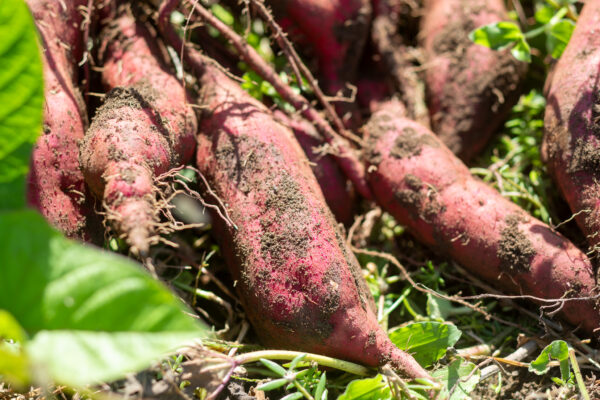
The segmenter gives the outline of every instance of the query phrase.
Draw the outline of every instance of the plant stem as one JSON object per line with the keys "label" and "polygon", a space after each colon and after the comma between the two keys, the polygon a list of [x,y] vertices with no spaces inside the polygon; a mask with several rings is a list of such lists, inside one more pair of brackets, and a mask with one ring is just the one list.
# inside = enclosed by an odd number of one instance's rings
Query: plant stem
{"label": "plant stem", "polygon": [[291,360],[302,354],[306,354],[305,361],[313,361],[323,366],[334,368],[350,373],[361,376],[368,376],[372,374],[372,370],[357,364],[321,355],[294,351],[276,350],[265,350],[246,353],[234,357],[235,363],[239,365],[258,361],[262,358],[274,360]]}
{"label": "plant stem", "polygon": [[571,363],[576,379],[579,390],[584,400],[590,400],[590,398],[584,383],[583,379],[575,354],[575,350],[570,347],[568,352]]}
{"label": "plant stem", "polygon": [[294,385],[298,390],[300,392],[304,395],[306,399],[310,400],[314,400],[313,396],[301,385],[299,384],[297,380],[294,379],[293,383]]}

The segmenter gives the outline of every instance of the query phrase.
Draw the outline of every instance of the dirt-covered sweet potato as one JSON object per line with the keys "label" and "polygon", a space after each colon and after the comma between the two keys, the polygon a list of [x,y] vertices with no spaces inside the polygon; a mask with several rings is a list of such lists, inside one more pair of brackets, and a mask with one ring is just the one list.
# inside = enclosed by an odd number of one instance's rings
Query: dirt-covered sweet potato
{"label": "dirt-covered sweet potato", "polygon": [[190,160],[194,153],[197,124],[196,117],[188,101],[186,91],[176,78],[159,62],[160,56],[155,44],[156,39],[141,23],[137,23],[127,8],[121,8],[117,17],[102,33],[107,43],[104,51],[102,76],[105,85],[113,90],[107,94],[103,106],[98,109],[81,147],[81,165],[87,182],[94,194],[102,200],[108,220],[117,233],[125,237],[134,253],[146,253],[151,243],[159,211],[155,203],[156,195],[153,182],[154,177]]}
{"label": "dirt-covered sweet potato", "polygon": [[345,176],[339,166],[331,155],[324,153],[320,153],[317,149],[327,144],[320,136],[312,124],[305,120],[299,117],[288,117],[283,112],[275,112],[276,119],[285,125],[291,128],[297,140],[300,144],[310,163],[311,168],[317,180],[329,207],[338,221],[347,225],[352,223],[354,214],[356,197],[351,183]]}
{"label": "dirt-covered sweet potato", "polygon": [[206,64],[200,77],[202,88],[200,101],[205,111],[201,121],[198,139],[197,166],[227,207],[235,227],[227,225],[220,219],[215,220],[215,228],[245,310],[257,333],[267,345],[319,353],[375,366],[389,363],[407,377],[428,377],[427,372],[408,354],[396,348],[378,325],[371,298],[354,255],[347,247],[300,146],[289,129],[276,122],[269,110],[242,90],[239,85],[211,66]]}
{"label": "dirt-covered sweet potato", "polygon": [[[592,296],[597,292],[594,271],[588,258],[567,239],[511,202],[485,183],[471,175],[467,167],[429,130],[403,116],[403,106],[397,102],[388,102],[374,114],[365,129],[368,139],[369,181],[378,203],[391,214],[424,244],[457,261],[477,276],[507,291],[549,299]],[[590,333],[600,327],[600,313],[595,300],[574,300],[565,303],[560,314],[564,319]]]}
{"label": "dirt-covered sweet potato", "polygon": [[468,36],[473,29],[492,23],[507,20],[506,11],[503,0],[426,0],[420,35],[420,39],[427,56],[425,76],[427,88],[427,100],[431,119],[432,129],[451,150],[466,162],[480,152],[500,125],[518,98],[519,81],[527,65],[514,59],[508,51],[495,51],[471,42]]}
{"label": "dirt-covered sweet potato", "polygon": [[82,17],[79,8],[88,3],[84,0],[63,1],[57,0],[26,0],[34,16],[43,48],[45,99],[43,133],[38,140],[32,152],[31,167],[28,179],[27,199],[29,204],[38,209],[49,222],[67,236],[86,240],[91,239],[87,228],[93,213],[93,203],[87,201],[84,179],[79,167],[79,152],[78,141],[82,139],[87,125],[87,111],[82,97],[77,86],[77,64],[82,57],[82,46],[83,36],[81,30]]}
{"label": "dirt-covered sweet potato", "polygon": [[571,208],[572,212],[578,214],[576,219],[580,227],[587,237],[589,243],[597,252],[600,241],[600,35],[598,31],[600,24],[600,0],[587,1],[582,10],[574,32],[568,45],[555,68],[551,79],[548,83],[547,104],[544,123],[545,132],[543,142],[542,152],[549,171]]}

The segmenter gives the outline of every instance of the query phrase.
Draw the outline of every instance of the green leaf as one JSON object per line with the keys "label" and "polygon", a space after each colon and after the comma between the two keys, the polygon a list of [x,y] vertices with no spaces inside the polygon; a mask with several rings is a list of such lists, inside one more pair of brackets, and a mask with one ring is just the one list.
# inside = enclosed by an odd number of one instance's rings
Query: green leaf
{"label": "green leaf", "polygon": [[32,339],[25,346],[28,356],[37,361],[49,376],[57,382],[75,386],[117,376],[148,364],[187,339],[204,337],[209,334],[207,328],[184,313],[186,309],[172,293],[129,259],[69,240],[48,226],[44,219],[34,211],[24,210],[15,212],[0,212],[0,253],[3,263],[0,273],[0,309],[5,309],[13,315]]}
{"label": "green leaf", "polygon": [[339,396],[337,400],[391,400],[392,398],[391,392],[388,384],[383,379],[382,375],[377,375],[376,377],[368,379],[363,379],[351,381],[346,388],[345,392]]}
{"label": "green leaf", "polygon": [[280,376],[285,376],[287,372],[283,367],[276,363],[272,361],[267,359],[261,358],[260,361],[261,363],[271,370],[271,371]]}
{"label": "green leaf", "polygon": [[325,390],[326,384],[326,374],[324,371],[320,378],[319,382],[315,390],[314,396],[315,400],[322,400],[324,397]]}
{"label": "green leaf", "polygon": [[0,381],[4,380],[22,389],[30,379],[29,367],[27,357],[19,346],[14,346],[0,340]]}
{"label": "green leaf", "polygon": [[268,391],[272,390],[277,389],[285,385],[289,382],[288,379],[284,378],[279,378],[281,379],[275,379],[259,385],[256,388],[257,390]]}
{"label": "green leaf", "polygon": [[306,354],[301,354],[297,356],[291,361],[291,362],[289,366],[289,370],[292,371],[295,369],[299,362],[300,363],[306,356]]}
{"label": "green leaf", "polygon": [[538,8],[537,9],[535,13],[535,19],[539,24],[544,25],[548,23],[552,18],[554,16],[555,10],[551,7],[547,5],[543,5]]}
{"label": "green leaf", "polygon": [[[473,373],[472,373],[476,366],[475,364],[469,362],[465,362],[461,359],[457,359],[449,365],[432,373],[433,378],[442,383],[443,387],[438,396],[442,399],[457,400],[467,399],[469,394],[479,382],[480,374],[479,370]],[[448,397],[448,396],[453,389],[452,396]]]}
{"label": "green leaf", "polygon": [[302,393],[298,392],[294,392],[296,393],[292,393],[281,398],[280,400],[297,400],[303,397],[304,397]]}
{"label": "green leaf", "polygon": [[416,360],[420,364],[425,367],[429,366],[439,359],[444,356],[448,347],[452,347],[457,342],[461,335],[461,331],[453,324],[436,322],[417,322],[405,326],[392,331],[389,336],[393,343],[401,349],[411,353]]}
{"label": "green leaf", "polygon": [[559,340],[555,340],[543,349],[537,359],[531,362],[528,370],[539,375],[545,374],[550,369],[549,364],[552,359],[558,360],[560,365],[561,377],[564,382],[568,381],[570,377],[569,358],[568,352],[569,350],[568,345],[565,341]]}
{"label": "green leaf", "polygon": [[227,25],[229,26],[233,26],[234,22],[235,22],[234,17],[229,11],[222,6],[217,3],[216,3],[211,6],[211,10],[214,15],[221,21]]}
{"label": "green leaf", "polygon": [[26,338],[26,333],[15,318],[8,312],[6,310],[0,309],[0,341],[9,339],[18,342],[23,343]]}
{"label": "green leaf", "polygon": [[522,39],[518,40],[515,44],[511,49],[511,54],[518,60],[524,62],[531,63],[531,50],[529,45],[523,37]]}
{"label": "green leaf", "polygon": [[22,350],[22,344],[26,339],[26,335],[23,329],[12,315],[6,311],[0,309],[0,380],[5,380],[22,389],[29,379],[29,371],[27,358]]}
{"label": "green leaf", "polygon": [[197,333],[191,332],[97,332],[69,330],[57,330],[53,331],[40,331],[26,347],[27,353],[34,364],[43,366],[50,373],[53,380],[75,386],[82,386],[92,382],[109,381],[122,377],[124,373],[138,371],[145,368],[162,355],[175,350],[184,343],[197,337]]}
{"label": "green leaf", "polygon": [[576,24],[572,21],[567,19],[563,19],[552,26],[549,30],[547,36],[546,45],[548,53],[554,58],[557,59],[561,56],[569,41]]}
{"label": "green leaf", "polygon": [[469,34],[469,38],[475,43],[496,50],[507,48],[509,46],[514,43],[524,39],[523,33],[516,23],[503,21],[486,25],[474,30]]}
{"label": "green leaf", "polygon": [[0,66],[0,116],[0,210],[20,208],[25,205],[25,176],[28,170],[31,151],[41,130],[43,107],[43,72],[38,44],[36,28],[29,10],[22,0],[0,1]]}

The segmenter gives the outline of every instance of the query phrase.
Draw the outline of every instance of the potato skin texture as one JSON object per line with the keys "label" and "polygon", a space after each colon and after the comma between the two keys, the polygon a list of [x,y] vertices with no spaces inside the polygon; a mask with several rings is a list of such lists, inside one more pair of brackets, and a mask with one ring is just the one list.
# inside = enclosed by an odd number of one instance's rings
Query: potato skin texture
{"label": "potato skin texture", "polygon": [[86,107],[82,96],[77,86],[77,63],[82,57],[82,36],[79,29],[83,19],[78,8],[88,3],[84,0],[63,1],[55,0],[26,0],[33,15],[40,34],[43,49],[44,79],[44,110],[43,133],[38,139],[32,153],[30,170],[27,183],[27,200],[29,205],[39,210],[49,223],[69,237],[84,240],[93,240],[94,232],[90,228],[94,221],[93,204],[90,200],[79,165],[79,150],[78,141],[82,139],[88,124]]}
{"label": "potato skin texture", "polygon": [[583,8],[570,41],[546,83],[548,89],[544,123],[545,130],[542,149],[542,156],[550,173],[574,214],[578,213],[576,220],[580,228],[586,236],[590,246],[596,250],[600,244],[600,155],[600,42],[600,0],[587,1]]}
{"label": "potato skin texture", "polygon": [[101,200],[107,212],[107,218],[118,234],[125,237],[134,253],[147,253],[158,217],[154,178],[172,168],[190,161],[194,154],[197,120],[184,88],[178,81],[160,62],[160,53],[155,44],[156,40],[142,24],[137,22],[126,8],[121,7],[111,24],[103,29],[103,82],[109,91],[104,103],[98,110],[81,146],[81,165],[86,181],[95,195]]}
{"label": "potato skin texture", "polygon": [[362,276],[357,260],[348,248],[329,210],[304,154],[290,130],[275,121],[269,111],[218,70],[208,67],[201,78],[202,88],[200,103],[206,106],[198,139],[197,166],[208,180],[216,194],[223,200],[237,229],[216,218],[215,229],[228,265],[236,282],[236,288],[245,310],[259,336],[266,345],[319,353],[374,366],[390,363],[403,374],[410,377],[429,376],[410,355],[393,346],[385,332],[378,327],[373,302]]}
{"label": "potato skin texture", "polygon": [[421,22],[420,41],[427,57],[425,75],[427,90],[427,99],[433,130],[450,149],[464,161],[468,162],[481,151],[501,125],[514,103],[518,100],[519,90],[519,83],[526,71],[527,65],[514,59],[508,51],[496,51],[474,43],[468,38],[468,34],[474,29],[487,24],[508,20],[503,0],[426,0],[425,5],[425,14]]}
{"label": "potato skin texture", "polygon": [[[397,101],[384,104],[372,117],[365,129],[368,139],[369,181],[379,204],[392,215],[423,243],[458,262],[477,276],[506,291],[543,298],[580,297],[593,296],[597,291],[593,268],[587,257],[568,240],[512,203],[482,181],[472,176],[467,168],[432,132],[418,124],[403,117],[403,107]],[[574,325],[580,325],[588,334],[600,326],[600,316],[595,300],[578,300],[565,303],[560,316]]]}

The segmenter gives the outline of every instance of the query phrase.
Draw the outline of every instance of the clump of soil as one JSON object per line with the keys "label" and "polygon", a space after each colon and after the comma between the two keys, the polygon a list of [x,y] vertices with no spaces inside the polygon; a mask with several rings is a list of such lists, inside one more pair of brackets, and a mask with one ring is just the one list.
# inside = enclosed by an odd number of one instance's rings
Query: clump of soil
{"label": "clump of soil", "polygon": [[402,134],[398,136],[390,153],[395,158],[400,159],[420,155],[423,146],[439,147],[439,143],[429,135],[419,135],[416,130],[410,127],[403,128]]}
{"label": "clump of soil", "polygon": [[437,191],[433,188],[424,184],[417,176],[411,174],[407,174],[404,179],[407,189],[401,189],[394,194],[403,206],[410,210],[411,215],[415,218],[419,217],[425,221],[430,222],[440,213],[445,212],[445,207],[438,200]]}
{"label": "clump of soil", "polygon": [[500,260],[500,268],[504,271],[512,273],[524,273],[530,271],[531,260],[535,255],[535,251],[531,243],[524,233],[519,230],[519,223],[527,221],[523,216],[516,214],[511,214],[505,218],[505,226],[501,232],[501,237],[499,247],[497,251],[497,255]]}

